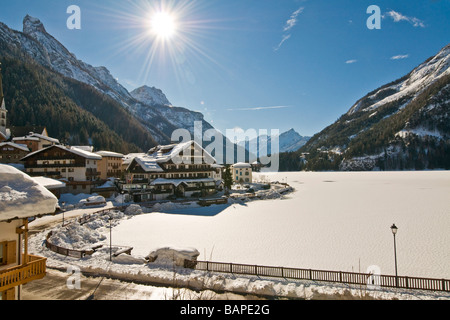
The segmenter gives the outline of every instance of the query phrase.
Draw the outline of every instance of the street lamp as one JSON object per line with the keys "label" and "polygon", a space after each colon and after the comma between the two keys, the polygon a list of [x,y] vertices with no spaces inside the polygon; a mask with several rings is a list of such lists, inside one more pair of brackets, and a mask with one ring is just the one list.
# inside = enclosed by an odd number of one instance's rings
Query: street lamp
{"label": "street lamp", "polygon": [[112,218],[113,217],[109,216],[109,220],[110,226],[109,225],[110,231],[110,261],[112,261]]}
{"label": "street lamp", "polygon": [[65,206],[65,202],[63,202],[61,203],[62,207],[61,210],[62,208],[62,216],[63,214],[62,223],[62,227],[64,227],[64,220]]}
{"label": "street lamp", "polygon": [[394,248],[395,266],[396,284],[397,287],[398,285],[398,280],[397,263],[396,245],[396,234],[398,230],[398,229],[394,223],[391,227],[392,232],[394,237]]}

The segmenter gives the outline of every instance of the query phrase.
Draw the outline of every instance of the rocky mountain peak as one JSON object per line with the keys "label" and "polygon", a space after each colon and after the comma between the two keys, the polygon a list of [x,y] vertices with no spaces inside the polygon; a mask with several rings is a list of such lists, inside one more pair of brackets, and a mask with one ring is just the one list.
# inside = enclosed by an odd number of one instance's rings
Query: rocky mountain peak
{"label": "rocky mountain peak", "polygon": [[138,101],[145,104],[150,105],[171,105],[171,104],[165,95],[161,90],[154,87],[150,87],[145,85],[136,89],[130,93],[134,99],[135,98]]}
{"label": "rocky mountain peak", "polygon": [[29,15],[26,15],[23,21],[23,32],[26,34],[30,34],[28,35],[35,33],[36,31],[46,33],[46,31],[43,24],[40,20]]}

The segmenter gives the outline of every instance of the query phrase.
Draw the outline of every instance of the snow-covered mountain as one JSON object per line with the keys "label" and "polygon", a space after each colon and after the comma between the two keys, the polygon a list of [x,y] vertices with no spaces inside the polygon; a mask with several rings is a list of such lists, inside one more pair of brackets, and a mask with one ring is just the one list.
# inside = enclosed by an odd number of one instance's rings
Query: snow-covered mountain
{"label": "snow-covered mountain", "polygon": [[131,96],[137,100],[138,101],[146,105],[154,105],[171,106],[171,104],[165,95],[161,90],[154,87],[143,86],[136,89],[131,92]]}
{"label": "snow-covered mountain", "polygon": [[339,120],[316,135],[300,150],[304,154],[308,154],[308,168],[313,170],[334,169],[348,170],[397,169],[450,168],[450,45],[446,45],[434,56],[428,59],[405,76],[371,92],[356,102]]}
{"label": "snow-covered mountain", "polygon": [[432,84],[441,78],[450,74],[450,45],[447,45],[435,56],[429,59],[404,77],[380,88],[376,90],[360,100],[349,110],[348,115],[353,115],[359,111],[366,112],[376,112],[377,109],[389,103],[397,102],[402,108],[417,97]]}
{"label": "snow-covered mountain", "polygon": [[[278,136],[279,150],[280,153],[289,152],[294,152],[299,150],[303,146],[307,143],[310,137],[303,137],[297,132],[293,129],[290,130],[283,133]],[[272,144],[272,137],[270,136],[263,135],[251,140],[247,145],[247,149],[251,149],[257,146],[258,150],[258,156],[273,153],[271,148]],[[248,151],[253,151],[252,149]]]}
{"label": "snow-covered mountain", "polygon": [[307,143],[310,138],[311,137],[306,137],[302,136],[297,132],[293,129],[291,129],[288,131],[283,133],[279,136],[280,152],[293,152],[298,151],[301,147]]}
{"label": "snow-covered mountain", "polygon": [[81,82],[91,86],[100,92],[112,98],[133,114],[151,133],[157,142],[162,144],[170,143],[171,133],[176,129],[182,128],[188,129],[193,135],[194,121],[201,121],[205,130],[212,129],[211,125],[205,121],[201,113],[191,111],[185,108],[173,107],[162,91],[158,89],[145,86],[137,89],[131,93],[118,82],[105,66],[94,67],[76,58],[74,54],[70,52],[57,40],[47,32],[42,22],[38,19],[27,15],[23,21],[23,32],[16,31],[9,28],[4,24],[0,22],[0,37],[9,51],[19,52],[23,55],[30,57],[39,64],[64,76]]}

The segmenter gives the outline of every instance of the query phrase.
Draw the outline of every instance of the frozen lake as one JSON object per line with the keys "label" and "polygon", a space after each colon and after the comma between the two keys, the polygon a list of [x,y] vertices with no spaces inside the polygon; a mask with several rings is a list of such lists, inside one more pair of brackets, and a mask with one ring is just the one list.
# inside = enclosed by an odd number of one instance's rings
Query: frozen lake
{"label": "frozen lake", "polygon": [[171,246],[196,248],[201,253],[199,260],[344,271],[366,272],[368,266],[378,265],[382,274],[395,274],[393,237],[390,227],[394,222],[398,226],[397,241],[398,275],[440,278],[450,278],[450,171],[428,171],[423,172],[298,173],[254,174],[267,176],[272,181],[286,181],[297,190],[282,200],[267,200],[197,209],[190,209],[142,215],[124,221],[113,229],[113,243],[134,246],[133,255],[145,255],[159,247]]}

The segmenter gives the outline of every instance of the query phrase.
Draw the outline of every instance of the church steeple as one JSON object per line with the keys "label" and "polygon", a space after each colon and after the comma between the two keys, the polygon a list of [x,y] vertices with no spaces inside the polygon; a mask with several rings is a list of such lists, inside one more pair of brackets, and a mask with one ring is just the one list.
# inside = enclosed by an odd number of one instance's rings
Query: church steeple
{"label": "church steeple", "polygon": [[5,106],[4,95],[2,86],[1,63],[0,64],[0,133],[4,136],[6,137],[7,132],[6,131],[6,117],[7,111]]}
{"label": "church steeple", "polygon": [[3,108],[3,100],[4,96],[3,96],[2,79],[2,75],[1,70],[2,72],[2,65],[0,61],[0,107]]}

